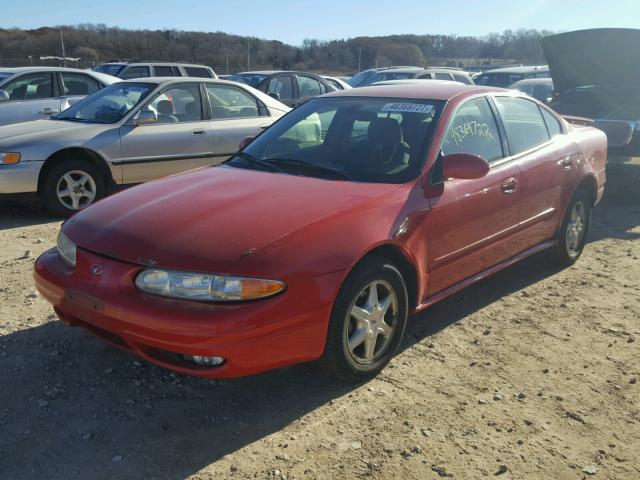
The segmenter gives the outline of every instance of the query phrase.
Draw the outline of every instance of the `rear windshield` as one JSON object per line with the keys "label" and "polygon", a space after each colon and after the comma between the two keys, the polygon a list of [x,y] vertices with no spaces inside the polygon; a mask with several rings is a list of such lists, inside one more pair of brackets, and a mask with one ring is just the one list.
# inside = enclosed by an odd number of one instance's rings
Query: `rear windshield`
{"label": "rear windshield", "polygon": [[106,74],[114,76],[116,76],[122,71],[125,66],[126,65],[112,64],[103,64],[103,65],[96,66],[95,71]]}
{"label": "rear windshield", "polygon": [[256,87],[261,84],[264,79],[266,79],[266,75],[256,74],[234,74],[229,77],[228,80],[246,84],[252,87]]}
{"label": "rear windshield", "polygon": [[476,85],[490,86],[501,87],[505,88],[510,86],[517,81],[524,79],[524,75],[522,74],[503,72],[487,72],[479,75],[475,80]]}
{"label": "rear windshield", "polygon": [[184,67],[185,70],[188,76],[193,77],[209,78],[213,78],[213,76],[210,70],[206,68],[200,67]]}
{"label": "rear windshield", "polygon": [[322,97],[310,101],[292,111],[268,129],[238,155],[232,158],[228,164],[242,168],[253,168],[290,174],[326,178],[338,178],[362,182],[391,183],[403,183],[416,177],[420,172],[444,102],[440,101],[391,98],[376,98]]}

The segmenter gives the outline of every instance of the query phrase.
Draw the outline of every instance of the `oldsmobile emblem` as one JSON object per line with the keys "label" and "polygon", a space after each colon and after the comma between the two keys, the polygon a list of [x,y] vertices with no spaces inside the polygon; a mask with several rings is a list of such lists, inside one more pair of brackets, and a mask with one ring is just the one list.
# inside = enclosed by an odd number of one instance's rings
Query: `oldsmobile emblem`
{"label": "oldsmobile emblem", "polygon": [[97,276],[101,275],[103,271],[103,266],[99,264],[94,264],[90,266],[89,271],[92,275]]}

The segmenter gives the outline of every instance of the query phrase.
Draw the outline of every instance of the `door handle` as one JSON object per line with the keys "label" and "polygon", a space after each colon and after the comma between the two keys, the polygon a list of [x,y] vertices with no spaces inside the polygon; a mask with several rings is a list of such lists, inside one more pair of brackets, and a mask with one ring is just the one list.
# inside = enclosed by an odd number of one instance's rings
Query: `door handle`
{"label": "door handle", "polygon": [[193,130],[192,133],[194,135],[203,135],[205,134],[205,130],[203,129],[195,129],[197,130]]}
{"label": "door handle", "polygon": [[57,113],[58,113],[59,110],[54,108],[46,107],[45,107],[38,113],[45,115],[51,115]]}
{"label": "door handle", "polygon": [[504,194],[511,194],[516,191],[518,183],[516,179],[514,178],[510,178],[504,182],[501,186],[501,189]]}
{"label": "door handle", "polygon": [[573,160],[573,156],[569,155],[562,159],[561,164],[562,168],[566,170],[570,170],[572,167]]}

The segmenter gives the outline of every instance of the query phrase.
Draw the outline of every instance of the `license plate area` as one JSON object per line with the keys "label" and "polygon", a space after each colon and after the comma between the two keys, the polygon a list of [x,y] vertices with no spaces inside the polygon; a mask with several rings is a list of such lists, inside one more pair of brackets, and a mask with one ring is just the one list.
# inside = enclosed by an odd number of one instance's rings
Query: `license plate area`
{"label": "license plate area", "polygon": [[65,289],[64,302],[66,308],[71,311],[73,315],[86,322],[93,322],[96,316],[102,314],[104,311],[104,303],[101,301],[90,296],[73,289]]}

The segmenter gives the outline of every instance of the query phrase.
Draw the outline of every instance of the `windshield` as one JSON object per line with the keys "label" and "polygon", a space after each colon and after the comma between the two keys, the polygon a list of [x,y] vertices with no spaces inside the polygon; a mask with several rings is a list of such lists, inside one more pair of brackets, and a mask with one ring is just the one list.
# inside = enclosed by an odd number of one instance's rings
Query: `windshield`
{"label": "windshield", "polygon": [[346,81],[350,86],[355,87],[361,86],[364,82],[364,81],[377,72],[373,70],[366,70],[355,75]]}
{"label": "windshield", "polygon": [[0,72],[0,83],[1,83],[6,79],[12,76],[13,74],[14,73],[6,72]]}
{"label": "windshield", "polygon": [[256,74],[234,74],[229,77],[228,80],[243,83],[255,88],[266,78],[266,75]]}
{"label": "windshield", "polygon": [[124,82],[114,84],[103,89],[75,104],[52,118],[56,120],[65,120],[81,122],[109,124],[119,121],[147,96],[158,85],[149,83],[136,83]]}
{"label": "windshield", "polygon": [[444,102],[440,101],[390,98],[329,98],[311,100],[289,113],[262,134],[239,154],[233,157],[227,164],[238,167],[275,170],[292,174],[380,183],[403,183],[416,177],[420,171]]}
{"label": "windshield", "polygon": [[95,71],[113,76],[117,76],[123,69],[126,65],[116,64],[104,64],[95,68]]}

